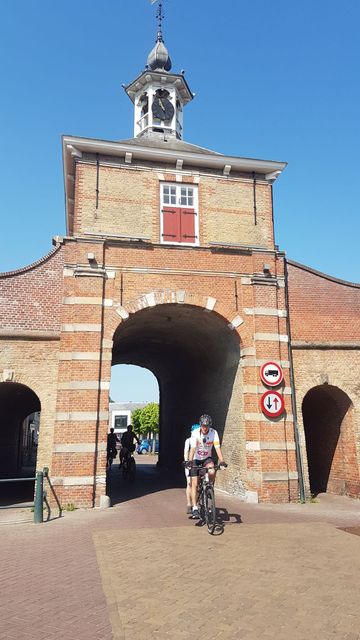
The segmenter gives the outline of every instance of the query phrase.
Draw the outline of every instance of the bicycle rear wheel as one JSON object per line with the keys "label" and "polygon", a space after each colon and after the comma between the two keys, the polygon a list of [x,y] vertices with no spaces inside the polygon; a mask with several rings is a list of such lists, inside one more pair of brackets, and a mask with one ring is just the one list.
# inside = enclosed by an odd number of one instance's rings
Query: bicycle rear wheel
{"label": "bicycle rear wheel", "polygon": [[129,463],[127,458],[124,458],[122,465],[122,472],[123,478],[126,478],[129,472]]}
{"label": "bicycle rear wheel", "polygon": [[205,519],[208,531],[212,535],[214,531],[216,526],[216,514],[215,497],[214,488],[212,485],[208,485],[205,490],[204,502],[205,512]]}
{"label": "bicycle rear wheel", "polygon": [[132,483],[135,479],[136,473],[136,463],[134,458],[132,456],[129,462],[129,468],[128,470],[129,474],[129,478]]}

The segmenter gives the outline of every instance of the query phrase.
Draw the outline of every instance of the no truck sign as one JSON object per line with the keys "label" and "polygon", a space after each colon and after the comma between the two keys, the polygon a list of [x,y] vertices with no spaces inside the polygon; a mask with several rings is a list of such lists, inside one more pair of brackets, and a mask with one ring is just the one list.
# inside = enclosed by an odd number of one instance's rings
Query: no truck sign
{"label": "no truck sign", "polygon": [[260,376],[263,383],[269,386],[278,386],[283,380],[283,372],[281,366],[275,362],[267,362],[261,366],[260,372]]}

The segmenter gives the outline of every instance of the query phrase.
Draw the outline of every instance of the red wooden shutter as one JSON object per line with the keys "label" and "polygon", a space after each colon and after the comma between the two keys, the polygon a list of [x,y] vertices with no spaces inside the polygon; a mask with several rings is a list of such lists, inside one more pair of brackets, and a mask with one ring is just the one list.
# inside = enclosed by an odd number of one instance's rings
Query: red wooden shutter
{"label": "red wooden shutter", "polygon": [[162,211],[163,217],[163,230],[162,237],[164,241],[173,242],[180,242],[180,214],[181,210],[176,207],[163,207]]}
{"label": "red wooden shutter", "polygon": [[197,237],[195,234],[195,219],[196,213],[194,209],[187,208],[180,210],[180,220],[181,242],[184,243],[196,243]]}

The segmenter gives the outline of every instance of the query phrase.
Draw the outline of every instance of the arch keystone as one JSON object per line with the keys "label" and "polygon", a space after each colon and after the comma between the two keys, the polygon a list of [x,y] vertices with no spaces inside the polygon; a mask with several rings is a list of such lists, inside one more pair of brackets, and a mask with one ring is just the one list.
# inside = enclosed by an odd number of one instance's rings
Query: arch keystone
{"label": "arch keystone", "polygon": [[177,303],[182,304],[185,302],[186,293],[185,290],[180,290],[176,291],[176,299]]}

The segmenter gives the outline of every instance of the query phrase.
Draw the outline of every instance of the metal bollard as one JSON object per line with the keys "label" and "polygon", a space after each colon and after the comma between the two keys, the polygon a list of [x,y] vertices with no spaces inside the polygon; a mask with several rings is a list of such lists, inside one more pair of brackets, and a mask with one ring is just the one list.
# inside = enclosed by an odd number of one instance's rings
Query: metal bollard
{"label": "metal bollard", "polygon": [[42,471],[36,473],[35,499],[34,504],[34,523],[43,523],[43,500],[44,496],[43,485],[43,477],[44,475]]}

